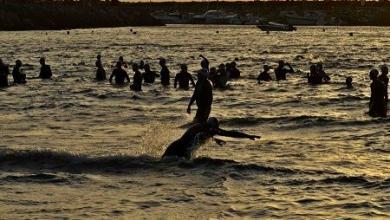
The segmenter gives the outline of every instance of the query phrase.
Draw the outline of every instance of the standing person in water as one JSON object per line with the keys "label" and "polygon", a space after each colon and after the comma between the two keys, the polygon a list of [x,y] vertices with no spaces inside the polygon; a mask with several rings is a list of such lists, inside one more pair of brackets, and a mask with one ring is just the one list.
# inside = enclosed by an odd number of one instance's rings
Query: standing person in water
{"label": "standing person in water", "polygon": [[1,58],[0,61],[0,88],[4,87],[8,87],[9,86],[8,81],[9,69],[8,65],[4,64]]}
{"label": "standing person in water", "polygon": [[346,83],[347,89],[353,89],[354,88],[353,85],[353,78],[349,76],[349,77],[346,78]]}
{"label": "standing person in water", "polygon": [[52,75],[51,67],[45,63],[45,58],[41,57],[39,63],[40,61],[41,66],[40,71],[39,78],[44,79],[49,79],[53,76]]}
{"label": "standing person in water", "polygon": [[239,69],[235,66],[237,66],[236,61],[235,63],[234,61],[230,63],[230,78],[232,79],[236,79],[240,78],[241,75],[239,74],[241,74]]}
{"label": "standing person in water", "polygon": [[170,72],[167,66],[166,65],[166,60],[163,58],[161,58],[159,62],[159,63],[161,67],[160,75],[161,77],[161,84],[165,87],[169,86],[170,84]]}
{"label": "standing person in water", "polygon": [[122,67],[127,68],[128,66],[126,61],[125,63],[123,56],[120,56],[118,60],[118,62],[120,62]]}
{"label": "standing person in water", "polygon": [[188,90],[189,88],[189,81],[195,88],[195,83],[193,79],[193,78],[189,72],[188,74],[188,69],[187,65],[183,64],[181,66],[180,64],[181,70],[175,77],[174,84],[174,88],[177,88],[177,84],[179,84],[179,89]]}
{"label": "standing person in water", "polygon": [[94,78],[98,81],[102,81],[106,80],[106,72],[103,66],[101,59],[101,55],[99,55],[98,54],[97,59],[95,64],[97,68],[96,77]]}
{"label": "standing person in water", "polygon": [[385,65],[384,64],[381,68],[381,75],[377,78],[384,83],[385,89],[385,96],[386,106],[388,102],[388,89],[389,79],[387,75],[388,73],[388,67]]}
{"label": "standing person in water", "polygon": [[154,71],[151,71],[150,66],[149,64],[145,64],[144,67],[144,73],[142,75],[143,79],[145,83],[149,83],[151,84],[155,82],[155,78],[160,76]]}
{"label": "standing person in water", "polygon": [[213,88],[211,83],[208,79],[207,70],[203,69],[199,71],[198,76],[198,80],[195,86],[195,89],[193,94],[191,98],[187,109],[187,113],[190,114],[191,112],[191,106],[196,100],[196,104],[198,108],[194,120],[194,122],[199,123],[205,122],[208,118],[210,114],[213,98]]}
{"label": "standing person in water", "polygon": [[136,91],[142,91],[142,75],[140,71],[139,70],[138,64],[134,63],[132,66],[132,68],[134,72],[133,80],[133,84],[130,87],[131,90]]}
{"label": "standing person in water", "polygon": [[268,65],[264,65],[263,68],[264,69],[259,75],[257,79],[259,84],[262,81],[271,81],[272,79],[272,78],[269,73],[270,68],[271,69]]}
{"label": "standing person in water", "polygon": [[180,157],[184,158],[188,160],[193,158],[194,154],[199,147],[204,144],[210,139],[213,138],[217,144],[222,145],[226,143],[221,140],[212,137],[217,135],[222,136],[236,138],[247,138],[253,140],[260,138],[260,136],[246,134],[241,132],[235,131],[230,131],[224,130],[219,127],[219,122],[216,118],[212,117],[205,122],[195,124],[186,131],[181,138],[175,141],[169,145],[162,157],[164,158],[171,157]]}
{"label": "standing person in water", "polygon": [[118,85],[123,85],[125,84],[125,80],[127,80],[127,83],[130,83],[130,79],[126,71],[122,69],[122,64],[121,62],[117,62],[116,67],[113,71],[109,79],[109,82],[112,83],[112,80],[115,76],[115,84]]}
{"label": "standing person in water", "polygon": [[386,117],[387,115],[386,103],[385,96],[385,86],[383,82],[378,79],[378,74],[379,74],[378,70],[374,69],[370,71],[370,78],[372,81],[370,88],[371,86],[371,93],[369,106],[369,110],[368,114],[372,117]]}
{"label": "standing person in water", "polygon": [[215,88],[224,89],[226,88],[228,80],[229,79],[228,74],[226,70],[225,64],[221,63],[223,64],[220,64],[217,71],[217,75],[215,83]]}
{"label": "standing person in water", "polygon": [[317,64],[317,69],[318,73],[321,78],[322,83],[326,83],[330,81],[332,79],[328,76],[330,75],[327,75],[323,69],[323,65],[320,63]]}
{"label": "standing person in water", "polygon": [[[276,78],[277,81],[282,80],[286,80],[286,74],[289,73],[293,73],[295,72],[291,65],[288,63],[286,63],[282,60],[280,60],[278,66],[275,70],[275,74]],[[287,66],[288,68],[285,67]]]}
{"label": "standing person in water", "polygon": [[21,72],[22,62],[19,60],[17,60],[13,69],[12,73],[15,85],[16,84],[25,84],[26,82],[26,75]]}

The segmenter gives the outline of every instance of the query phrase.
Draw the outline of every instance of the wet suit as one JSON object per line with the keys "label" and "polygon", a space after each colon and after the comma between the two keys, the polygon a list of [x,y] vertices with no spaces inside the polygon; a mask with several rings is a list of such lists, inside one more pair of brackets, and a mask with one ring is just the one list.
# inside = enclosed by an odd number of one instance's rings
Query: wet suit
{"label": "wet suit", "polygon": [[189,88],[189,83],[191,80],[191,83],[194,87],[195,85],[195,83],[191,75],[186,71],[182,71],[175,76],[174,87],[175,88],[177,87],[177,83],[179,84],[179,88],[181,89],[188,90]]}
{"label": "wet suit", "polygon": [[114,69],[110,77],[109,81],[112,82],[112,78],[115,77],[115,83],[118,85],[123,85],[125,84],[125,80],[126,78],[127,82],[130,82],[130,79],[126,71],[120,68],[115,68],[117,69]]}
{"label": "wet suit", "polygon": [[130,87],[131,90],[136,91],[141,91],[142,89],[142,75],[139,70],[137,70],[134,75],[133,78],[133,83]]}
{"label": "wet suit", "polygon": [[164,86],[169,86],[170,82],[170,72],[167,66],[163,65],[160,73],[161,79],[161,84]]}
{"label": "wet suit", "polygon": [[373,117],[386,117],[387,115],[386,100],[386,95],[385,86],[383,82],[377,79],[375,79],[371,84],[371,94],[369,106],[369,115]]}
{"label": "wet suit", "polygon": [[203,144],[209,139],[216,135],[228,137],[239,138],[248,138],[252,139],[259,138],[258,136],[248,135],[240,132],[234,131],[228,131],[218,128],[214,128],[206,122],[200,123],[194,125],[186,131],[182,137],[169,145],[162,157],[168,157],[172,156],[177,157],[182,157],[186,159],[191,159],[194,152]]}
{"label": "wet suit", "polygon": [[0,63],[0,87],[7,87],[8,85],[8,80],[9,70],[8,66],[3,64],[2,66]]}
{"label": "wet suit", "polygon": [[51,69],[49,65],[48,65],[45,64],[41,66],[40,71],[39,78],[44,79],[50,79],[52,77],[52,73]]}
{"label": "wet suit", "polygon": [[21,74],[20,67],[16,66],[13,69],[12,73],[14,81],[14,83],[19,84],[25,84],[26,82],[26,75],[22,73]]}
{"label": "wet suit", "polygon": [[95,79],[98,81],[102,81],[106,80],[106,72],[103,66],[101,61],[99,60],[97,60],[96,63],[97,70]]}
{"label": "wet suit", "polygon": [[199,79],[195,86],[195,90],[191,98],[187,111],[190,112],[190,107],[193,103],[195,100],[198,108],[194,120],[194,122],[198,123],[205,122],[208,118],[210,114],[213,98],[213,91],[212,86],[209,80],[205,79]]}

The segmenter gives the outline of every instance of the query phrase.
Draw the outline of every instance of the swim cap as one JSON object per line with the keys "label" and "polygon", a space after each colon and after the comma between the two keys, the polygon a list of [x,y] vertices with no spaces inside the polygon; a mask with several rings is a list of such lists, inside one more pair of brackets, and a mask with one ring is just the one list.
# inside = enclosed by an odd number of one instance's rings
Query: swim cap
{"label": "swim cap", "polygon": [[207,124],[212,128],[219,128],[219,123],[218,119],[214,117],[210,117],[207,121]]}

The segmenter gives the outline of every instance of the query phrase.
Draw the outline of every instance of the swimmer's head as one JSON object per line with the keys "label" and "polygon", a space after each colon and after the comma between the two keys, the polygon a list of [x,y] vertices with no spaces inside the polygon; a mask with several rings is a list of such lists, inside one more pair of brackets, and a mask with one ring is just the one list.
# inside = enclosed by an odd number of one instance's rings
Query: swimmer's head
{"label": "swimmer's head", "polygon": [[186,64],[181,64],[180,66],[181,70],[186,71],[188,70],[186,69],[188,69]]}
{"label": "swimmer's head", "polygon": [[40,57],[39,63],[42,65],[46,64],[45,63],[45,58],[43,56],[41,59]]}
{"label": "swimmer's head", "polygon": [[161,65],[165,65],[166,63],[166,59],[162,58],[159,59],[159,64]]}
{"label": "swimmer's head", "polygon": [[372,69],[369,74],[371,80],[376,79],[377,79],[377,77],[379,73],[377,69]]}
{"label": "swimmer's head", "polygon": [[382,74],[387,75],[388,73],[388,67],[386,65],[382,65],[381,68],[381,70]]}
{"label": "swimmer's head", "polygon": [[266,70],[267,71],[271,69],[270,66],[266,65],[263,66],[264,70]]}
{"label": "swimmer's head", "polygon": [[16,66],[22,66],[22,64],[21,60],[17,60],[16,62]]}
{"label": "swimmer's head", "polygon": [[279,66],[284,66],[285,64],[283,60],[281,60],[277,63],[279,63]]}
{"label": "swimmer's head", "polygon": [[97,55],[97,59],[100,60],[101,59],[101,55]]}
{"label": "swimmer's head", "polygon": [[145,64],[144,67],[145,72],[146,71],[150,71],[150,65],[149,64]]}
{"label": "swimmer's head", "polygon": [[210,127],[215,129],[219,128],[219,123],[218,119],[214,117],[210,117],[207,121],[207,123]]}
{"label": "swimmer's head", "polygon": [[351,77],[347,77],[346,80],[346,85],[348,86],[352,86],[353,78]]}
{"label": "swimmer's head", "polygon": [[134,63],[133,62],[132,67],[133,71],[137,71],[139,68],[138,64]]}

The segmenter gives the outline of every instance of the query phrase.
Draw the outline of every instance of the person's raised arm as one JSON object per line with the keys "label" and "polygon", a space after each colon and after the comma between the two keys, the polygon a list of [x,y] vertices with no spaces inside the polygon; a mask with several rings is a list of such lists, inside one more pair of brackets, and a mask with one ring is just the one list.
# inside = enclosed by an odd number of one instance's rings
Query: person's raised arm
{"label": "person's raised arm", "polygon": [[218,129],[218,133],[217,131],[216,135],[228,137],[237,138],[247,138],[253,140],[255,140],[257,138],[261,138],[260,136],[254,135],[244,134],[246,133],[235,131],[229,131],[221,129]]}

